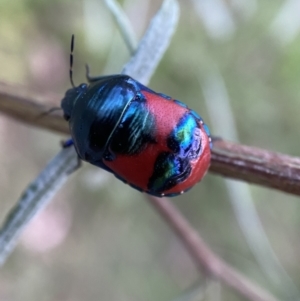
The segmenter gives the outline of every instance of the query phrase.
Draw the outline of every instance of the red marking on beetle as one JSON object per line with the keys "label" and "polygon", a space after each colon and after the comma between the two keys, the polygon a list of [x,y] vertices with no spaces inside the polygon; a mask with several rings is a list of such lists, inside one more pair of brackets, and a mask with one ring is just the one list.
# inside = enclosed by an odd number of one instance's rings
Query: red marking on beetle
{"label": "red marking on beetle", "polygon": [[[143,94],[147,100],[147,107],[156,120],[156,130],[155,137],[156,143],[149,143],[143,151],[139,154],[131,156],[125,155],[117,155],[113,162],[103,160],[104,164],[113,170],[117,174],[130,183],[138,187],[142,190],[147,191],[149,179],[153,173],[154,169],[154,165],[157,157],[161,152],[170,151],[167,146],[166,141],[168,136],[176,126],[181,117],[190,110],[179,105],[172,100],[168,100],[158,95],[143,90]],[[202,150],[199,159],[190,161],[192,169],[190,176],[184,181],[180,183],[168,190],[163,192],[164,194],[179,193],[192,187],[203,178],[209,166],[211,157],[210,150],[209,139],[203,127],[201,122],[199,122],[201,139],[201,146]]]}

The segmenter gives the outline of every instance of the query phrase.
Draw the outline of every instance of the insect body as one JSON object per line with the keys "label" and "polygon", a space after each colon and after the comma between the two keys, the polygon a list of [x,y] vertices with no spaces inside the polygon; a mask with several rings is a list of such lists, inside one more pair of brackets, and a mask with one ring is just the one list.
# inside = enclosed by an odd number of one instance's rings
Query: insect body
{"label": "insect body", "polygon": [[209,166],[211,154],[211,140],[208,128],[197,113],[189,109],[186,105],[163,94],[156,93],[127,75],[114,75],[95,78],[88,77],[89,85],[85,84],[69,89],[61,103],[65,118],[69,123],[71,135],[77,152],[81,159],[111,172],[118,178],[139,190],[157,196],[175,196],[188,190],[203,178]]}

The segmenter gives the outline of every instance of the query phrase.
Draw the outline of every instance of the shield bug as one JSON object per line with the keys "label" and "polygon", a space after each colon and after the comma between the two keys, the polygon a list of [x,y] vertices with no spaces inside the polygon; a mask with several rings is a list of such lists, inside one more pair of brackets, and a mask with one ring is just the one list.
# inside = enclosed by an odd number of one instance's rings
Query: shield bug
{"label": "shield bug", "polygon": [[141,191],[158,197],[179,195],[188,190],[203,178],[210,164],[211,152],[211,138],[208,128],[198,114],[181,102],[161,93],[157,93],[127,75],[122,74],[96,77],[90,77],[87,67],[87,78],[88,84],[82,84],[76,87],[73,83],[72,76],[74,37],[72,37],[70,61],[70,79],[72,86],[66,93],[60,104],[64,113],[64,118],[68,121],[73,142],[79,158],[108,171],[124,182]]}

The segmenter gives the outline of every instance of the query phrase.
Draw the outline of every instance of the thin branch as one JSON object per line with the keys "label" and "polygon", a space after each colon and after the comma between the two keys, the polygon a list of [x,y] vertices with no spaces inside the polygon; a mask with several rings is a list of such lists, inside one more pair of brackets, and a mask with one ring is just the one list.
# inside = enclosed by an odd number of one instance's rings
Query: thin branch
{"label": "thin branch", "polygon": [[296,195],[300,195],[300,158],[273,152],[267,150],[243,145],[221,140],[218,140],[214,142],[213,146],[211,171],[220,175],[264,186],[273,188]]}
{"label": "thin branch", "polygon": [[138,45],[134,31],[129,20],[121,6],[117,1],[113,0],[104,0],[105,3],[116,22],[120,31],[124,41],[131,54],[132,55],[133,55]]}
{"label": "thin branch", "polygon": [[69,177],[70,173],[78,167],[78,158],[74,147],[67,147],[69,148],[64,148],[52,159],[40,174],[26,189],[15,206],[11,211],[0,230],[0,266],[4,263],[16,244],[19,235],[28,223],[39,211],[45,207],[52,198],[63,185]]}
{"label": "thin branch", "polygon": [[[146,32],[141,40],[135,53],[124,67],[122,71],[123,74],[127,74],[138,80],[140,82],[147,85],[149,82],[152,75],[169,45],[176,28],[179,17],[179,7],[177,1],[171,0],[165,0],[157,14],[153,17],[149,26]],[[151,68],[152,73],[148,72]],[[164,25],[168,22],[168,26]]]}
{"label": "thin branch", "polygon": [[[212,157],[212,161],[210,171],[217,174],[231,178],[273,188],[296,195],[300,195],[300,158],[273,152],[266,150],[234,143],[220,139],[215,139],[213,144]],[[0,111],[11,117],[32,125],[49,129],[60,133],[69,134],[68,124],[63,120],[62,115],[57,112],[38,118],[52,107],[45,103],[55,103],[59,104],[59,96],[45,96],[28,90],[23,87],[5,84],[0,82]],[[40,104],[42,99],[45,101],[43,105]]]}
{"label": "thin branch", "polygon": [[63,97],[56,95],[45,95],[40,93],[36,93],[22,86],[12,85],[0,82],[0,112],[1,112],[20,121],[39,127],[48,129],[62,133],[69,134],[69,130],[65,121],[62,117],[62,113],[54,112],[50,114],[46,114],[52,107],[60,105],[60,99]]}
{"label": "thin branch", "polygon": [[250,300],[261,301],[274,301],[277,299],[261,288],[255,285],[242,275],[228,265],[211,251],[196,231],[192,227],[189,223],[171,202],[165,198],[157,198],[149,196],[149,199],[151,203],[162,216],[165,221],[171,226],[174,231],[182,241],[200,268],[205,270],[204,271],[209,275],[221,281],[238,292],[243,296]]}

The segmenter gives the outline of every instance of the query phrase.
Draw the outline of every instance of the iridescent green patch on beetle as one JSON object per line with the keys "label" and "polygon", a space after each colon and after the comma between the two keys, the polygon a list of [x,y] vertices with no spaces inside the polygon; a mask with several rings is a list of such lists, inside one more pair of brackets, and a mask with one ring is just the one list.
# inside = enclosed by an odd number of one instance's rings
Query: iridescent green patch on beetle
{"label": "iridescent green patch on beetle", "polygon": [[154,171],[149,181],[148,185],[148,189],[156,194],[158,194],[170,189],[176,185],[176,184],[181,182],[188,178],[191,172],[191,167],[187,158],[182,158],[173,154],[169,152],[162,152],[157,158],[155,162]]}
{"label": "iridescent green patch on beetle", "polygon": [[187,157],[190,159],[195,159],[200,156],[201,146],[201,142],[200,129],[197,121],[193,115],[189,112],[181,118],[176,126],[168,138],[167,142],[169,147],[173,152],[177,153],[182,157]]}

